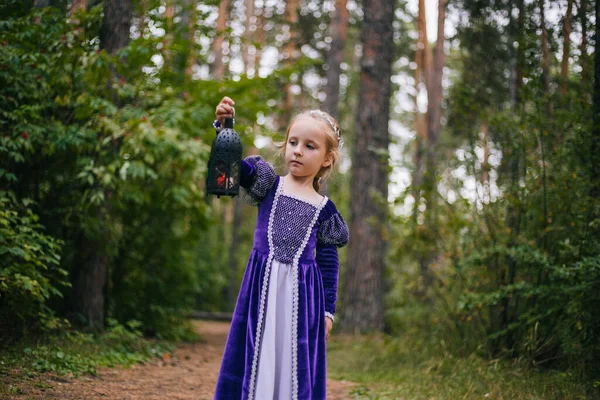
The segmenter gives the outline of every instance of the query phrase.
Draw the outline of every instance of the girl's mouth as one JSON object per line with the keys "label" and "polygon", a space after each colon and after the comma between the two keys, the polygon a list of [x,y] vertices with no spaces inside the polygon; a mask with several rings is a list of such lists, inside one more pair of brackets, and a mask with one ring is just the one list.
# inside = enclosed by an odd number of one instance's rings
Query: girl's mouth
{"label": "girl's mouth", "polygon": [[292,160],[291,163],[293,164],[302,165],[302,163],[298,161],[294,160]]}

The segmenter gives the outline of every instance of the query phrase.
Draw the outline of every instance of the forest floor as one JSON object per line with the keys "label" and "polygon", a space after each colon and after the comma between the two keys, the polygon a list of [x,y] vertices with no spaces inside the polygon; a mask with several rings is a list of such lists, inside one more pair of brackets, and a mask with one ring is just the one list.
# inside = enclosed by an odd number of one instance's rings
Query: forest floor
{"label": "forest floor", "polygon": [[[212,399],[221,362],[222,355],[230,323],[222,322],[194,321],[195,326],[202,339],[199,343],[180,344],[173,354],[154,359],[148,363],[136,365],[129,368],[107,368],[98,370],[97,375],[72,378],[59,377],[48,373],[39,375],[27,382],[21,380],[19,385],[20,393],[11,395],[7,398],[0,394],[1,399],[27,400],[50,399],[73,400],[195,400]],[[328,379],[328,399],[335,400],[352,399],[350,392],[354,385],[350,382]]]}

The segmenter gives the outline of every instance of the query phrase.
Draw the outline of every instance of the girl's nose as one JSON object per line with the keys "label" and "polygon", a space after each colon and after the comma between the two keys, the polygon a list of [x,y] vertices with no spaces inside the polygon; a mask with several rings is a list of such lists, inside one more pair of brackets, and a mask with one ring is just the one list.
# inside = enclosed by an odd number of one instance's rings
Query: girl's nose
{"label": "girl's nose", "polygon": [[300,149],[300,146],[296,146],[294,149],[294,154],[297,155],[301,155],[302,153]]}

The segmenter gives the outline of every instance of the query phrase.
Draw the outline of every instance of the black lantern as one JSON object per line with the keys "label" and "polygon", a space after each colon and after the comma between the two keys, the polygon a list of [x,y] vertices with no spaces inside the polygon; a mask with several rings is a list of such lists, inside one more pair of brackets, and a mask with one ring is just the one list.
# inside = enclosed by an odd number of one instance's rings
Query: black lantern
{"label": "black lantern", "polygon": [[240,137],[233,129],[233,119],[226,117],[224,128],[218,133],[212,145],[211,152],[208,164],[207,182],[206,187],[208,194],[212,194],[218,197],[222,195],[227,196],[235,196],[239,194],[240,172],[241,168],[242,148]]}

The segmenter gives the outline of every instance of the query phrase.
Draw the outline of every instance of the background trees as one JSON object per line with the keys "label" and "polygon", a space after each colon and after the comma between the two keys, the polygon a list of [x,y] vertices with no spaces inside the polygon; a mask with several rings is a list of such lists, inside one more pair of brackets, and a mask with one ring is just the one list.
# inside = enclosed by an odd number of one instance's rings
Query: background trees
{"label": "background trees", "polygon": [[273,159],[269,144],[282,138],[288,119],[299,109],[323,107],[337,116],[343,128],[346,161],[327,189],[352,226],[350,249],[342,251],[340,311],[343,331],[383,330],[391,335],[416,328],[424,334],[440,336],[454,352],[521,357],[535,364],[562,367],[577,366],[591,374],[598,374],[600,326],[595,314],[599,301],[598,186],[599,124],[597,9],[588,0],[547,2],[538,0],[438,2],[437,35],[427,38],[428,11],[420,1],[366,5],[350,1],[235,1],[207,2],[187,0],[87,1],[10,1],[3,2],[0,40],[0,205],[0,323],[4,339],[40,329],[62,329],[70,322],[101,329],[106,318],[141,321],[145,333],[168,337],[186,337],[185,311],[190,309],[229,310],[252,242],[254,210],[204,197],[203,184],[214,107],[225,93],[237,99],[237,130],[242,132],[246,147]]}

